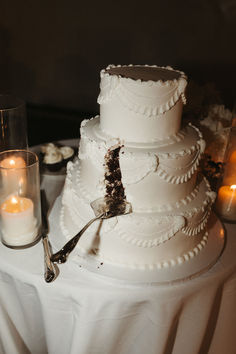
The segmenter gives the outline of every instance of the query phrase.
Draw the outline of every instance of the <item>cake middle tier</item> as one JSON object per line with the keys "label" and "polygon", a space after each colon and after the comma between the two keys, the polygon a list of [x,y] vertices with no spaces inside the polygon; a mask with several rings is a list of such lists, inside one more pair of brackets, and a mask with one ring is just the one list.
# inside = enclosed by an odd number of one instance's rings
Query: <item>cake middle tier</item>
{"label": "cake middle tier", "polygon": [[157,143],[128,143],[105,134],[101,131],[99,122],[100,118],[96,117],[90,120],[83,120],[81,127],[81,137],[79,151],[79,158],[80,162],[77,174],[77,189],[82,193],[84,198],[90,201],[105,195],[105,156],[108,150],[121,146],[119,157],[119,161],[121,173],[121,178],[127,201],[131,203],[132,207],[135,212],[142,212],[169,211],[179,205],[185,205],[193,199],[197,193],[196,180],[196,174],[200,159],[205,147],[205,143],[199,130],[193,126],[189,125],[179,133]]}

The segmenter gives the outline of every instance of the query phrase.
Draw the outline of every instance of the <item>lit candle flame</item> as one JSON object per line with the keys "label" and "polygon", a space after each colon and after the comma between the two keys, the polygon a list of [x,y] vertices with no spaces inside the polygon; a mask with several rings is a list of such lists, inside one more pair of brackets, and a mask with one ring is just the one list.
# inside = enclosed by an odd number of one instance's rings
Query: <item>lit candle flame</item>
{"label": "lit candle flame", "polygon": [[223,238],[224,238],[224,235],[225,233],[223,228],[221,228],[220,231],[220,237]]}
{"label": "lit candle flame", "polygon": [[232,185],[231,184],[230,189],[235,190],[236,190],[236,185]]}
{"label": "lit candle flame", "polygon": [[11,202],[14,204],[17,204],[18,202],[17,198],[14,196],[11,198]]}
{"label": "lit candle flame", "polygon": [[15,165],[15,163],[16,163],[14,159],[11,159],[9,163],[10,163],[11,166]]}
{"label": "lit candle flame", "polygon": [[28,209],[32,207],[33,204],[31,200],[27,198],[21,197],[16,195],[12,195],[9,199],[5,200],[1,206],[0,205],[0,209],[6,211],[4,212],[13,213],[18,213],[23,212]]}

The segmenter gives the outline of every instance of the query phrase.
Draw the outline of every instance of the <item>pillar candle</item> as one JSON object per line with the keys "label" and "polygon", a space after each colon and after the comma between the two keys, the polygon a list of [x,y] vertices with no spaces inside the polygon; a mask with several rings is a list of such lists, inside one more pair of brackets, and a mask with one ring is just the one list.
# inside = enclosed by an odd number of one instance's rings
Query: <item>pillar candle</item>
{"label": "pillar candle", "polygon": [[227,186],[225,185],[219,188],[216,203],[216,209],[220,215],[221,215],[226,219],[234,221],[235,220],[236,222],[236,185]]}
{"label": "pillar candle", "polygon": [[0,208],[1,218],[1,230],[4,243],[13,246],[18,246],[25,245],[32,242],[35,238],[37,234],[36,221],[34,214],[34,206],[32,200],[28,198],[18,197],[20,196],[13,195],[6,200],[2,203]]}
{"label": "pillar candle", "polygon": [[4,191],[6,196],[13,193],[22,194],[25,192],[26,186],[26,164],[23,158],[21,157],[16,157],[13,155],[12,157],[6,158],[0,162],[1,172],[2,183]]}

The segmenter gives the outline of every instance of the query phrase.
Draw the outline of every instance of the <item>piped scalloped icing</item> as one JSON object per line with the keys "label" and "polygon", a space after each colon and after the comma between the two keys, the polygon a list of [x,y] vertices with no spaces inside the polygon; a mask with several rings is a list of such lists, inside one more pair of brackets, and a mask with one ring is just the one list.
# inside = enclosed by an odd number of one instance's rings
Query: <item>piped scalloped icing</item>
{"label": "piped scalloped icing", "polygon": [[[124,184],[128,184],[137,183],[151,173],[154,172],[162,179],[169,183],[179,184],[188,181],[196,171],[205,148],[205,141],[203,140],[199,130],[191,125],[185,129],[190,133],[191,129],[196,131],[198,138],[190,145],[176,152],[175,145],[172,151],[166,152],[151,150],[146,151],[143,149],[139,153],[138,149],[134,150],[125,148],[125,147],[121,149],[121,154],[120,158],[121,162],[123,180]],[[184,133],[185,137],[187,132],[183,132]]]}
{"label": "piped scalloped icing", "polygon": [[[197,185],[191,193],[187,195],[183,198],[175,202],[171,203],[166,203],[157,205],[154,207],[146,209],[146,211],[151,212],[163,212],[172,211],[173,209],[188,205],[191,201],[193,201],[199,191],[199,185]],[[78,161],[76,163],[78,166],[76,170],[76,179],[77,193],[83,196],[83,198],[89,202],[92,202],[94,198],[94,194],[88,187],[86,183],[82,180],[81,175],[81,167]],[[105,191],[105,185],[104,180],[102,177],[101,180],[98,180],[96,185],[94,186],[97,192],[97,197],[101,197],[104,195]],[[70,181],[70,173],[68,173],[67,182],[68,183],[72,184],[72,181]],[[124,186],[126,186],[126,183],[124,183]],[[139,208],[137,208],[138,212]]]}
{"label": "piped scalloped icing", "polygon": [[105,70],[101,70],[101,77],[100,92],[98,100],[100,107],[100,127],[103,132],[113,137],[117,137],[126,142],[131,142],[148,143],[167,139],[171,136],[176,135],[180,130],[182,110],[183,106],[186,102],[185,96],[186,80],[186,76],[181,72],[168,67],[128,65],[121,66],[110,66]]}
{"label": "piped scalloped icing", "polygon": [[[100,104],[100,115],[90,120],[84,120],[81,125],[81,137],[77,162],[68,164],[66,181],[63,193],[60,221],[61,228],[66,238],[71,238],[95,215],[89,203],[106,195],[108,186],[112,191],[121,183],[126,200],[132,204],[132,214],[119,216],[104,220],[97,220],[88,228],[79,241],[78,248],[84,255],[91,254],[102,261],[126,268],[158,270],[185,264],[198,255],[207,245],[208,236],[207,227],[212,205],[216,196],[211,190],[206,178],[197,177],[199,164],[205,145],[201,132],[191,124],[181,130],[182,107],[185,102],[186,75],[169,67],[145,66],[119,66],[111,65],[101,72],[101,90],[98,100]],[[119,166],[117,180],[112,165]],[[116,156],[108,153],[116,146]],[[107,169],[107,156],[109,156],[109,169]]]}
{"label": "piped scalloped icing", "polygon": [[[148,215],[136,213],[131,214],[124,217],[115,217],[103,222],[100,231],[100,235],[101,239],[114,235],[116,242],[120,239],[121,241],[139,248],[158,248],[161,244],[164,245],[181,234],[186,235],[186,237],[199,237],[204,230],[209,216],[210,209],[215,197],[215,193],[211,192],[209,184],[204,177],[201,183],[196,189],[196,193],[193,198],[187,198],[186,203],[180,204],[173,205],[172,215],[169,215],[152,213]],[[80,230],[89,219],[93,217],[93,212],[88,203],[74,181],[78,179],[78,171],[79,161],[68,164],[68,170],[65,189],[63,197],[63,208],[61,214],[60,221],[63,232],[69,238],[74,234]],[[149,269],[153,267],[160,269],[185,262],[201,251],[206,244],[206,240],[202,238],[195,245],[191,251],[185,252],[182,256],[175,259],[167,259],[163,261],[150,264]],[[86,240],[91,240],[96,233],[98,226],[97,221],[86,233],[79,246],[83,253],[96,251],[104,261],[112,262],[102,248],[96,246],[94,250],[89,248]],[[70,228],[74,225],[72,229],[68,230],[68,223],[66,219],[69,213],[71,219]],[[204,194],[207,196],[202,200]],[[135,266],[134,264],[129,266]]]}
{"label": "piped scalloped icing", "polygon": [[[179,134],[179,138],[171,141],[171,144],[168,144],[168,151],[164,148],[166,146],[158,143],[150,145],[140,144],[133,145],[127,144],[121,149],[120,160],[123,172],[123,180],[125,184],[136,183],[150,173],[155,172],[163,179],[171,183],[182,183],[191,178],[198,166],[200,159],[205,147],[205,143],[198,129],[190,125]],[[93,156],[92,162],[102,171],[103,170],[104,156],[106,152],[112,145],[125,143],[118,139],[106,140],[106,136],[101,135],[98,128],[99,117],[95,117],[92,122],[84,122],[81,134],[82,137],[80,145],[79,158],[83,160]],[[193,135],[194,140],[185,143],[189,133]],[[179,161],[177,165],[175,161]]]}
{"label": "piped scalloped icing", "polygon": [[[101,76],[102,80],[100,86],[101,92],[98,98],[98,103],[101,104],[105,103],[110,100],[115,96],[131,111],[142,114],[145,117],[156,116],[161,115],[171,109],[179,99],[182,99],[184,104],[187,102],[184,94],[187,83],[186,78],[183,72],[177,71],[170,67],[146,66],[151,69],[158,70],[166,69],[171,72],[176,73],[176,77],[163,81],[161,78],[156,81],[150,79],[146,81],[127,77],[124,77],[118,73],[114,73],[114,68],[119,69],[131,67],[135,69],[139,67],[134,65],[124,66],[116,66],[110,65],[106,69],[101,71]],[[139,92],[136,91],[137,85],[139,85],[139,89],[145,88],[145,92],[141,97]],[[147,90],[150,86],[152,89],[152,94]]]}
{"label": "piped scalloped icing", "polygon": [[[134,215],[128,215],[125,219],[120,218],[119,222],[116,229],[117,235],[126,242],[130,243],[137,246],[146,248],[155,247],[169,240],[174,237],[176,233],[182,229],[186,221],[184,217],[179,215],[162,216],[154,215],[148,217],[140,215],[138,217]],[[132,229],[132,232],[129,231]]]}
{"label": "piped scalloped icing", "polygon": [[[159,269],[159,270],[180,265],[184,263],[189,261],[195,257],[204,249],[207,244],[208,240],[208,232],[204,233],[202,238],[195,244],[193,248],[185,252],[180,255],[166,260],[158,261],[158,256],[156,262],[150,261],[146,258],[145,258],[139,262],[136,260],[129,259],[129,261],[125,260],[117,264],[113,257],[106,252],[96,247],[93,249],[89,248],[87,244],[91,245],[92,241],[94,242],[94,237],[90,238],[87,231],[86,239],[90,241],[86,244],[80,243],[78,246],[80,250],[84,255],[94,253],[102,262],[106,262],[118,265],[125,268],[126,267],[137,269],[149,269],[147,270]],[[64,204],[61,210],[60,217],[60,222],[61,228],[65,236],[69,239],[73,233],[73,232],[68,231],[68,225],[66,221],[65,210],[66,208]],[[110,224],[110,229],[107,224],[106,230],[106,234],[113,231],[117,224],[117,220],[114,220],[112,225]],[[96,228],[99,226],[95,223],[90,230],[90,235],[96,234]],[[157,245],[152,244],[151,248],[155,248],[160,246],[160,243]],[[76,226],[78,223],[78,219],[76,219]],[[146,245],[144,242],[144,249]]]}
{"label": "piped scalloped icing", "polygon": [[[100,148],[105,147],[107,152],[108,148],[118,143],[127,147],[134,148],[138,147],[140,148],[147,149],[160,148],[164,147],[183,141],[186,135],[186,129],[181,130],[174,134],[169,136],[164,139],[157,139],[145,142],[134,142],[126,141],[117,137],[111,136],[102,130],[101,131],[100,125],[101,117],[98,115],[88,120],[89,119],[82,120],[81,126],[80,133],[81,131],[81,136],[89,141],[96,141],[97,144],[102,144]],[[195,130],[199,132],[199,136],[201,135],[200,131],[194,126],[193,127],[189,122],[189,126],[192,126]],[[83,148],[86,149],[86,146]]]}
{"label": "piped scalloped icing", "polygon": [[[173,257],[173,258],[158,262],[159,261],[155,262],[144,263],[146,262],[140,263],[132,263],[132,260],[128,262],[123,261],[122,263],[118,264],[120,266],[124,268],[129,268],[143,270],[159,270],[177,266],[187,262],[194,258],[195,257],[207,246],[209,233],[207,231],[202,238],[199,243],[198,243],[191,249],[185,253],[184,252],[181,256]],[[95,253],[100,260],[100,261],[109,263],[114,264],[114,259],[108,255],[107,254],[105,255],[97,249]]]}

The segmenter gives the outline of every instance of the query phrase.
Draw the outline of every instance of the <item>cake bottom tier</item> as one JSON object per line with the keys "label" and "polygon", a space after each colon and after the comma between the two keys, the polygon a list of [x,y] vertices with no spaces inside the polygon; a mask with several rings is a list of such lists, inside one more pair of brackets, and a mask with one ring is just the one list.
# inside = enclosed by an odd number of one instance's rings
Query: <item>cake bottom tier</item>
{"label": "cake bottom tier", "polygon": [[[189,198],[189,202],[176,208],[169,213],[164,212],[154,213],[133,213],[104,220],[98,220],[88,228],[81,238],[77,246],[81,254],[95,254],[100,261],[127,267],[142,269],[164,268],[177,266],[199,255],[207,244],[208,240],[207,222],[211,212],[211,208],[215,195],[211,191],[207,180],[203,178],[199,183],[196,189],[196,195],[194,199]],[[87,200],[82,197],[75,185],[77,164],[75,169],[71,168],[63,191],[61,212],[60,217],[60,223],[63,234],[68,239],[75,235],[88,221],[94,217],[94,213],[90,205],[93,200]]]}

